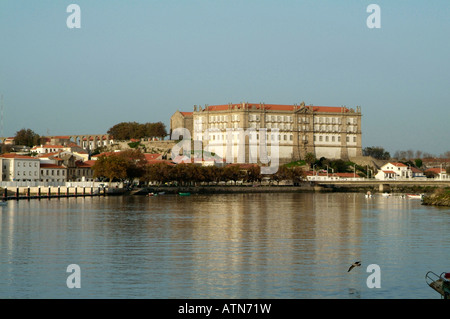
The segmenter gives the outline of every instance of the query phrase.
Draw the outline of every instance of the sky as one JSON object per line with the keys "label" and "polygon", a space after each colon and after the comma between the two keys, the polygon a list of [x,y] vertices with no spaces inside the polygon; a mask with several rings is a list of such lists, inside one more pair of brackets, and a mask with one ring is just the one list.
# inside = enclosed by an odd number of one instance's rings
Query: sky
{"label": "sky", "polygon": [[[211,105],[244,102],[274,104],[298,104],[303,101],[308,105],[362,107],[362,147],[381,146],[392,154],[398,150],[419,150],[439,156],[450,149],[450,0],[399,0],[373,1],[353,0],[145,0],[69,0],[0,0],[0,92],[3,96],[3,120],[0,135],[13,137],[19,129],[28,128],[41,135],[102,134],[119,122],[164,122],[169,130],[170,117],[177,111],[192,111],[194,105]],[[380,7],[380,28],[369,28],[366,21],[373,12],[366,12],[371,3]],[[80,7],[80,28],[68,28],[67,21],[73,12],[66,12],[71,3]]]}

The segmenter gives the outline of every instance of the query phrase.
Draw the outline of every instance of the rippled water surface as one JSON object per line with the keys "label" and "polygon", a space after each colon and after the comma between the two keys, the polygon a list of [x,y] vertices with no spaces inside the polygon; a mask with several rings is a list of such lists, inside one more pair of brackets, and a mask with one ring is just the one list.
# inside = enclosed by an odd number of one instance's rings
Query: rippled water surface
{"label": "rippled water surface", "polygon": [[[0,207],[0,298],[293,298],[440,298],[439,294],[426,285],[425,275],[430,269],[438,274],[450,270],[450,209],[422,206],[419,200],[377,197],[367,200],[363,194],[333,193],[310,194],[258,194],[194,195],[187,197],[168,195],[153,197],[131,196],[10,201],[7,207]],[[65,282],[69,274],[66,269],[69,264],[78,264],[81,270],[81,289],[69,289]],[[369,264],[378,264],[381,270],[381,288],[368,288],[366,282],[371,273],[366,271]],[[362,260],[362,266],[347,272],[351,262]]]}

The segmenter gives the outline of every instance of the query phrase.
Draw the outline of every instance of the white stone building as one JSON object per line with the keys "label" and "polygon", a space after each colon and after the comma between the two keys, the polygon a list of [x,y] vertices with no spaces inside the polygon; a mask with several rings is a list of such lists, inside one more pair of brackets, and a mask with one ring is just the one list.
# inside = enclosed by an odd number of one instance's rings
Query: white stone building
{"label": "white stone building", "polygon": [[391,180],[404,179],[413,178],[413,172],[410,167],[402,163],[399,163],[395,162],[393,163],[388,163],[382,166],[375,176],[376,179],[381,180]]}
{"label": "white stone building", "polygon": [[[190,132],[191,137],[194,141],[201,141],[202,148],[214,153],[230,162],[237,162],[239,152],[240,136],[244,135],[245,163],[249,158],[249,154],[258,152],[258,148],[262,141],[264,132],[262,129],[266,129],[267,151],[270,157],[271,145],[277,143],[280,163],[303,159],[307,153],[313,153],[317,158],[324,157],[331,159],[345,159],[362,155],[361,138],[361,111],[359,106],[355,110],[342,107],[307,106],[303,102],[299,105],[285,105],[243,103],[239,104],[218,105],[201,107],[194,106],[194,112],[185,116],[192,116],[193,126]],[[227,154],[234,157],[232,161],[227,158],[226,150],[230,140],[232,141],[231,153]],[[172,132],[178,127],[171,127]],[[171,123],[182,122],[171,121]],[[178,112],[173,117],[177,116]]]}
{"label": "white stone building", "polygon": [[2,181],[38,181],[40,178],[40,163],[39,159],[27,156],[19,155],[10,153],[0,155],[1,166],[1,172],[0,176]]}

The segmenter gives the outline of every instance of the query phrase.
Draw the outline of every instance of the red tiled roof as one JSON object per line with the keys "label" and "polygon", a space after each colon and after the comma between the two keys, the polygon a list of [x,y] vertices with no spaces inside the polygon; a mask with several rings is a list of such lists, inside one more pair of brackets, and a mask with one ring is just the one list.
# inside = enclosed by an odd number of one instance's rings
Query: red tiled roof
{"label": "red tiled roof", "polygon": [[1,157],[6,158],[10,158],[27,159],[37,159],[29,156],[21,155],[20,155],[12,153],[6,153],[1,155],[0,156]]}
{"label": "red tiled roof", "polygon": [[157,158],[162,156],[162,154],[156,154],[144,153],[144,156],[147,161],[150,160],[152,160],[157,159]]}
{"label": "red tiled roof", "polygon": [[383,173],[388,174],[397,174],[393,171],[383,171]]}
{"label": "red tiled roof", "polygon": [[77,167],[82,168],[90,168],[97,162],[94,160],[89,160],[87,161],[83,161],[85,162],[80,161],[76,161],[75,164]]}
{"label": "red tiled roof", "polygon": [[441,173],[445,173],[446,171],[446,170],[442,168],[443,169],[439,168],[430,168],[425,171],[426,172],[432,172],[437,174]]}
{"label": "red tiled roof", "polygon": [[192,116],[193,114],[193,112],[179,112],[184,116]]}
{"label": "red tiled roof", "polygon": [[[259,109],[264,108],[265,110],[286,111],[294,111],[294,105],[267,104],[251,103],[245,103],[245,108],[250,108],[255,107],[253,108]],[[345,107],[340,107],[318,106],[306,106],[304,107],[309,108],[316,112],[326,112],[341,113],[342,111],[349,112],[349,109]],[[207,106],[207,111],[224,111],[228,110],[229,105],[227,104],[225,105],[215,105]],[[242,109],[243,106],[241,102],[238,104],[231,104],[232,109]]]}
{"label": "red tiled roof", "polygon": [[396,162],[398,163],[390,163],[393,165],[397,167],[406,167],[408,166],[402,163]]}

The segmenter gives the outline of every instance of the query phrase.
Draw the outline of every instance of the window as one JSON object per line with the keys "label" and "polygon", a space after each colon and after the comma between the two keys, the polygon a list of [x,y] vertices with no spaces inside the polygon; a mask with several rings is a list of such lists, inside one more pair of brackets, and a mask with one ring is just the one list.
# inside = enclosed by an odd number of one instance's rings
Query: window
{"label": "window", "polygon": [[341,140],[341,137],[339,135],[338,137],[338,142],[342,141]]}
{"label": "window", "polygon": [[290,141],[294,140],[293,139],[293,135],[291,133],[290,137]]}
{"label": "window", "polygon": [[332,136],[332,142],[335,142],[335,136]]}
{"label": "window", "polygon": [[346,140],[346,142],[349,142],[349,137],[347,135]]}
{"label": "window", "polygon": [[353,140],[353,142],[356,142],[356,137],[354,135]]}
{"label": "window", "polygon": [[327,135],[325,138],[326,143],[327,142],[329,141],[329,137]]}
{"label": "window", "polygon": [[322,141],[322,136],[319,136],[319,141]]}

